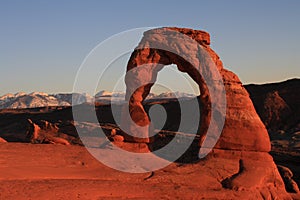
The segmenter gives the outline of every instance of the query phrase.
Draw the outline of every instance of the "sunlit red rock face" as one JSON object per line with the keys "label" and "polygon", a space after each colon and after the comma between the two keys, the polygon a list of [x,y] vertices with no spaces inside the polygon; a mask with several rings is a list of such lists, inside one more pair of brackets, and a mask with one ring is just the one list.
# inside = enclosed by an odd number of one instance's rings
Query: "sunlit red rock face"
{"label": "sunlit red rock face", "polygon": [[0,137],[0,143],[7,143],[7,141]]}
{"label": "sunlit red rock face", "polygon": [[[146,80],[151,80],[155,82],[157,74],[165,65],[176,64],[180,71],[188,73],[198,85],[201,93],[200,100],[203,106],[201,110],[200,134],[203,140],[210,122],[211,110],[211,98],[205,80],[213,80],[220,74],[224,83],[226,94],[227,105],[225,125],[220,139],[215,148],[242,150],[264,151],[267,152],[270,150],[270,144],[268,134],[264,126],[256,112],[247,92],[239,79],[234,73],[223,68],[223,65],[219,57],[210,47],[210,37],[208,33],[196,30],[180,28],[160,28],[145,32],[144,36],[136,49],[132,54],[127,67],[127,71],[140,67],[146,64],[153,64],[152,69],[145,72],[145,70],[138,70],[132,75],[126,77],[127,93],[126,99],[130,98],[129,109],[132,119],[139,125],[145,126],[149,123],[149,119],[143,107],[142,103],[150,91],[153,84],[142,85],[137,90],[130,88],[138,82],[141,84]],[[199,58],[201,55],[198,44],[209,54],[218,70],[213,70],[214,66],[207,65],[203,66],[204,62],[203,58]],[[164,49],[171,49],[174,45],[180,54],[178,55]],[[139,138],[130,138],[137,142],[150,142],[146,139],[141,141]],[[191,41],[184,39],[177,39],[183,35],[193,39]],[[188,57],[189,61],[187,61],[182,57]],[[201,75],[197,72],[201,70]],[[129,128],[130,131],[135,131]]]}
{"label": "sunlit red rock face", "polygon": [[[207,86],[203,76],[209,76],[208,80],[216,80],[217,72],[221,75],[224,85],[226,93],[226,109],[225,124],[221,136],[216,145],[214,150],[206,160],[199,161],[205,166],[213,163],[213,167],[210,173],[217,177],[223,170],[228,170],[230,161],[234,161],[237,167],[235,173],[223,175],[218,179],[224,188],[236,191],[242,191],[249,192],[249,195],[256,193],[260,194],[260,197],[256,196],[255,198],[268,199],[290,199],[290,196],[286,193],[283,182],[274,163],[272,158],[268,153],[270,150],[270,140],[266,129],[256,112],[248,93],[237,76],[232,72],[223,68],[223,65],[219,57],[210,47],[210,41],[209,34],[202,31],[180,28],[159,28],[145,32],[141,42],[132,54],[127,67],[127,72],[137,69],[134,73],[126,76],[125,80],[127,88],[126,93],[126,99],[129,100],[129,112],[133,121],[140,126],[146,126],[150,123],[150,119],[145,111],[142,103],[148,94],[156,79],[158,73],[165,65],[176,64],[179,71],[188,73],[199,86],[200,92],[201,117],[199,133],[200,137],[200,146],[204,140],[209,125],[214,119],[210,119],[212,112],[211,108],[212,104],[211,97]],[[125,135],[125,141],[136,142],[150,142],[149,138],[139,138],[139,136],[147,137],[148,132],[134,134],[139,131],[128,123],[127,129],[131,132],[132,136]],[[210,69],[211,65],[199,66],[204,63],[199,56],[199,44],[211,57],[218,70]],[[197,42],[178,43],[168,37],[171,35],[175,35],[182,34],[191,38]],[[172,52],[166,51],[171,45],[183,55],[188,55],[189,62]],[[146,64],[152,67],[143,69]],[[153,83],[144,84],[146,80]],[[220,111],[220,107],[216,107],[216,111]],[[123,122],[128,120],[123,116]],[[228,161],[222,159],[222,154]],[[230,158],[224,155],[231,154]],[[222,149],[221,153],[216,149]],[[194,67],[198,67],[198,72]],[[206,181],[204,176],[203,182]],[[135,88],[138,84],[139,88]]]}

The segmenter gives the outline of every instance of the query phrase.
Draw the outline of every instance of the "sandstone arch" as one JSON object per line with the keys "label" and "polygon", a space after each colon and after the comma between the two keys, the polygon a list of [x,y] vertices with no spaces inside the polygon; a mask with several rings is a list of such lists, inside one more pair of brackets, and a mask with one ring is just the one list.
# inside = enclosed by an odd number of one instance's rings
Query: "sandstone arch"
{"label": "sandstone arch", "polygon": [[[146,31],[140,43],[131,56],[127,66],[127,72],[133,69],[137,69],[141,66],[148,64],[152,66],[151,70],[137,71],[132,75],[126,76],[125,80],[126,84],[126,98],[129,102],[129,112],[132,119],[135,123],[142,127],[148,125],[150,121],[144,109],[142,103],[149,93],[151,88],[156,79],[158,73],[164,65],[176,64],[180,71],[188,73],[195,82],[199,85],[200,94],[200,100],[204,106],[201,110],[200,133],[201,137],[200,146],[205,137],[209,123],[215,119],[211,119],[211,100],[207,84],[191,63],[201,65],[198,51],[200,50],[194,45],[188,43],[174,44],[174,41],[167,38],[167,35],[179,33],[189,37],[195,41],[209,54],[222,78],[226,93],[226,110],[225,123],[219,140],[215,148],[240,150],[255,151],[264,151],[268,152],[270,149],[270,143],[267,131],[257,114],[247,92],[238,77],[234,73],[223,68],[223,65],[219,57],[210,47],[210,38],[209,34],[203,31],[181,28],[159,28]],[[149,138],[139,138],[140,133],[136,134],[134,128],[130,124],[126,124],[126,119],[122,118],[124,126],[129,126],[127,130],[133,133],[133,137],[124,137],[128,140],[136,142],[149,142]],[[173,46],[178,49],[181,53],[189,55],[191,61],[188,61],[179,56],[167,51],[161,50],[162,48],[148,48],[154,46]],[[132,85],[137,82],[143,82],[143,79],[151,79],[153,83],[144,85],[136,89]],[[217,74],[210,69],[206,68],[201,71],[213,80]],[[145,131],[142,137],[147,137],[147,131]]]}

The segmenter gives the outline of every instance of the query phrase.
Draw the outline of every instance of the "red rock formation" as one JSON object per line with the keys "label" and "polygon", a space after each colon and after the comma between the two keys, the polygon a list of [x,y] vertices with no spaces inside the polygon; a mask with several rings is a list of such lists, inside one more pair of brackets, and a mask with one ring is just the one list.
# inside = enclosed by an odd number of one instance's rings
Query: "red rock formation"
{"label": "red rock formation", "polygon": [[7,143],[7,141],[0,137],[0,143]]}
{"label": "red rock formation", "polygon": [[[209,46],[210,42],[209,34],[203,31],[179,28],[160,28],[145,32],[144,36],[136,49],[132,54],[127,67],[127,71],[140,67],[146,64],[152,64],[152,69],[147,72],[144,70],[136,70],[134,76],[130,75],[126,75],[127,94],[125,99],[129,100],[129,111],[132,119],[138,126],[147,126],[150,122],[142,104],[143,101],[149,93],[153,84],[142,85],[145,80],[151,80],[155,82],[157,74],[165,65],[176,64],[180,71],[188,73],[200,87],[200,100],[204,106],[201,110],[200,134],[202,138],[201,143],[205,138],[208,127],[211,122],[211,111],[211,96],[209,92],[207,83],[203,80],[215,80],[219,73],[223,80],[226,93],[227,107],[225,124],[220,138],[215,148],[242,150],[263,151],[268,152],[270,149],[270,143],[267,131],[257,114],[247,92],[238,77],[233,73],[223,68],[223,65],[219,57]],[[209,69],[205,66],[200,66],[207,60],[199,58],[199,44],[209,54],[218,70]],[[125,140],[129,140],[137,142],[149,142],[149,138],[143,139],[140,138],[134,133],[142,130],[135,131],[136,127],[131,128],[129,123],[125,123],[126,128],[136,137],[125,137]],[[179,43],[176,37],[182,37],[182,35],[187,36],[197,41],[193,42],[184,39],[187,43]],[[161,49],[167,49],[174,46],[182,54],[178,55]],[[136,89],[132,88],[137,82],[143,86]],[[143,137],[147,137],[147,129],[144,133],[140,133]],[[187,55],[188,61],[182,58]],[[197,72],[201,70],[201,75]],[[223,102],[217,102],[218,105]],[[221,109],[217,107],[218,112]]]}
{"label": "red rock formation", "polygon": [[288,168],[280,165],[276,166],[278,167],[280,173],[283,178],[287,191],[295,193],[299,193],[300,192],[298,186],[296,182],[292,179],[293,175],[292,171]]}
{"label": "red rock formation", "polygon": [[[151,88],[154,84],[158,73],[165,65],[176,64],[180,71],[188,73],[199,86],[200,91],[201,119],[199,123],[200,127],[198,134],[200,135],[200,145],[205,146],[206,138],[210,123],[214,123],[222,118],[222,87],[217,83],[221,83],[217,76],[221,74],[221,82],[223,82],[226,94],[226,115],[224,112],[225,123],[218,141],[213,150],[205,160],[201,160],[200,163],[205,166],[214,165],[211,172],[215,176],[221,172],[221,168],[225,170],[230,168],[229,163],[234,160],[237,169],[235,173],[224,175],[220,180],[222,187],[236,191],[246,191],[250,194],[258,193],[261,197],[255,196],[255,198],[270,199],[276,198],[287,199],[291,199],[284,189],[284,184],[273,161],[272,157],[268,153],[271,146],[267,130],[257,114],[248,93],[237,76],[232,72],[225,69],[219,57],[209,46],[210,43],[209,34],[201,31],[179,28],[159,28],[145,32],[143,37],[140,43],[131,56],[127,66],[127,73],[125,78],[126,86],[126,100],[128,100],[128,107],[123,107],[122,125],[131,135],[124,133],[125,141],[138,142],[150,142],[149,135],[151,132],[150,120],[143,106],[143,102],[149,93]],[[130,116],[135,125],[128,123],[129,119],[125,109],[129,109]],[[218,98],[213,102],[213,96],[210,92],[216,93]],[[211,57],[215,67],[208,62],[207,57]],[[216,84],[217,86],[212,91],[209,84]],[[179,54],[173,53],[174,48]],[[220,114],[217,118],[214,112]],[[171,47],[172,51],[165,50]],[[226,156],[228,160],[222,160]],[[186,40],[186,35],[190,38]],[[214,162],[212,158],[217,158]]]}
{"label": "red rock formation", "polygon": [[30,138],[31,143],[36,143],[37,139],[38,141],[40,131],[41,129],[37,124],[33,123],[31,119],[28,119],[28,122],[29,126],[26,134],[28,138]]}
{"label": "red rock formation", "polygon": [[259,115],[269,131],[272,133],[281,130],[288,132],[292,131],[291,132],[299,130],[300,124],[300,96],[298,92],[300,89],[300,79],[292,79],[283,82],[258,85],[250,84],[252,85],[246,85],[245,87],[248,91],[256,109]]}
{"label": "red rock formation", "polygon": [[31,121],[33,120],[28,119],[28,124],[29,124],[27,132],[27,137],[30,138],[31,143],[46,143],[57,144],[70,145],[70,143],[68,140],[61,137],[59,137],[58,128],[57,126],[50,123],[44,120],[41,121],[41,127],[33,122]]}

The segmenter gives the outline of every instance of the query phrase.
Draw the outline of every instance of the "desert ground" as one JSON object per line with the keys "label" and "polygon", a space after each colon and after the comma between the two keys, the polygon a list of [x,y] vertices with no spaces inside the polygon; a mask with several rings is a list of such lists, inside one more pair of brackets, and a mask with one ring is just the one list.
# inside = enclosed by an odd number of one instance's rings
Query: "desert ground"
{"label": "desert ground", "polygon": [[[268,196],[268,192],[253,192],[250,197],[248,189],[236,190],[230,190],[223,187],[221,181],[222,177],[237,171],[236,159],[232,159],[233,153],[228,154],[221,151],[217,151],[203,161],[193,164],[184,164],[174,163],[163,169],[153,172],[137,174],[124,173],[110,168],[102,164],[91,156],[84,147],[47,144],[34,144],[6,143],[0,145],[1,158],[0,183],[0,199],[159,199],[256,199],[264,197],[266,199],[276,196],[276,192]],[[213,173],[217,170],[221,173],[219,174]],[[300,198],[295,193],[294,198]],[[225,171],[224,164],[226,164],[226,168],[227,172]]]}

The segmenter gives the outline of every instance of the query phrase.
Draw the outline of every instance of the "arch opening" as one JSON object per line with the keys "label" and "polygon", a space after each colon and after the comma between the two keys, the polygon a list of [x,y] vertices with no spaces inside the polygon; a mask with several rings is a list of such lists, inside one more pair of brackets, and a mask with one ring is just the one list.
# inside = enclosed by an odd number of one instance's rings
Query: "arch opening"
{"label": "arch opening", "polygon": [[166,65],[157,73],[157,77],[156,81],[151,88],[148,97],[154,94],[160,94],[157,98],[148,100],[147,96],[143,103],[144,108],[150,119],[149,119],[153,125],[156,133],[162,130],[162,132],[178,132],[179,128],[180,121],[181,115],[181,106],[189,112],[191,116],[184,116],[190,119],[188,124],[182,127],[180,131],[189,134],[193,134],[193,126],[199,126],[197,121],[195,121],[193,116],[196,116],[199,110],[191,108],[191,106],[188,106],[190,100],[195,99],[200,96],[199,85],[186,73],[178,71],[177,65],[173,64],[171,65]]}
{"label": "arch opening", "polygon": [[[199,119],[193,116],[199,115],[200,109],[199,99],[200,93],[199,85],[186,73],[179,71],[177,65],[173,64],[171,65],[166,65],[158,72],[156,81],[151,88],[149,95],[153,93],[160,93],[167,94],[167,99],[163,94],[161,99],[147,101],[147,96],[143,104],[145,110],[154,129],[155,134],[151,143],[148,145],[150,150],[155,153],[158,150],[162,149],[174,139],[176,134],[181,136],[177,141],[178,145],[184,144],[185,140],[192,140],[189,148],[175,161],[181,163],[190,163],[199,160],[198,154],[199,150],[199,134],[198,136],[200,126]],[[161,80],[162,77],[166,78],[163,73],[167,73],[180,87],[172,88],[172,82],[166,81],[166,84],[162,84],[162,88],[157,88],[165,79]],[[158,156],[168,160],[172,160],[172,155],[166,153]],[[189,120],[181,120],[182,117]],[[183,108],[184,112],[180,112]],[[196,101],[197,105],[194,105]],[[197,108],[193,107],[197,106]]]}
{"label": "arch opening", "polygon": [[195,96],[199,96],[200,94],[199,86],[198,85],[187,73],[179,71],[177,65],[173,64],[169,65],[165,65],[158,73],[157,79],[155,83],[152,87],[150,91],[150,95],[153,94],[157,94],[155,95],[163,94],[159,97],[168,97],[167,94],[173,92],[177,94],[185,94],[189,97]]}
{"label": "arch opening", "polygon": [[[127,66],[127,73],[125,77],[126,89],[126,99],[129,103],[129,108],[123,108],[125,109],[129,109],[129,113],[133,123],[140,127],[144,127],[144,130],[135,127],[131,127],[130,123],[125,124],[127,128],[124,135],[126,141],[133,142],[148,143],[152,143],[155,141],[155,137],[151,137],[156,134],[156,133],[148,113],[150,107],[144,106],[144,102],[155,84],[159,73],[163,69],[171,65],[176,65],[179,72],[187,73],[187,74],[198,86],[200,95],[195,99],[193,104],[188,101],[178,102],[172,102],[162,105],[166,110],[174,108],[170,113],[172,112],[172,121],[170,116],[168,124],[168,116],[166,123],[163,128],[163,130],[168,130],[175,132],[198,134],[198,143],[203,140],[208,128],[210,121],[210,98],[208,89],[204,80],[194,66],[183,58],[171,52],[159,49],[150,49],[147,50],[149,54],[146,62],[140,63],[133,59],[138,57],[136,49],[132,54]],[[191,119],[189,123],[183,123],[179,119],[183,118]],[[189,104],[196,106],[198,109],[194,109]],[[184,114],[179,110],[184,110],[186,114]],[[197,118],[193,117],[197,115],[202,116]],[[136,87],[135,83],[138,83],[138,87]],[[133,135],[127,135],[128,132]],[[158,61],[154,59],[158,57]],[[175,110],[179,112],[174,112]]]}

